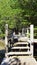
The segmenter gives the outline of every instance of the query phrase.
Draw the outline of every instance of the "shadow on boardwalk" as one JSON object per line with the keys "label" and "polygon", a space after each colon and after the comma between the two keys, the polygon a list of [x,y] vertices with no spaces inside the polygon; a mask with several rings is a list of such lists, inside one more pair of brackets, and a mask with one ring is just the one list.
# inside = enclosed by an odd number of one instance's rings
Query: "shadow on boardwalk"
{"label": "shadow on boardwalk", "polygon": [[0,51],[0,65],[2,61],[5,56],[5,50],[3,49],[1,50]]}

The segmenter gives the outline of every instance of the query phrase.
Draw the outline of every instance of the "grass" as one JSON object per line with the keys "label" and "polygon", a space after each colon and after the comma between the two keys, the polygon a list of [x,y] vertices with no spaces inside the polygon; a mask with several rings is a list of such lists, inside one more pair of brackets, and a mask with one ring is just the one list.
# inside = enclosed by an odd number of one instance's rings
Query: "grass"
{"label": "grass", "polygon": [[1,50],[5,49],[5,45],[3,41],[0,41],[0,50]]}

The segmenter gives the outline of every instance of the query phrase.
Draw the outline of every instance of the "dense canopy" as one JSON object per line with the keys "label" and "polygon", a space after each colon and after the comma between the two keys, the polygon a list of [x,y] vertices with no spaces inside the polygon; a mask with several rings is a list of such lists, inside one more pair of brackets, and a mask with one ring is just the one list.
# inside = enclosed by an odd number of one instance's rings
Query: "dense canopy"
{"label": "dense canopy", "polygon": [[34,26],[37,27],[37,0],[0,0],[0,28],[4,34],[5,24],[8,23],[9,24],[9,28],[12,28],[10,29],[15,28],[20,30],[22,27],[27,26],[31,24],[32,24],[36,25]]}

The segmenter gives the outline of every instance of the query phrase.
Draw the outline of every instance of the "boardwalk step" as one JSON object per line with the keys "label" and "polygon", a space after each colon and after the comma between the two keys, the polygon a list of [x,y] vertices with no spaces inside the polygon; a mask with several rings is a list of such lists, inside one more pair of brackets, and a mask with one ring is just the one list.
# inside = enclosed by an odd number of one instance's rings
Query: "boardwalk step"
{"label": "boardwalk step", "polygon": [[10,49],[29,49],[29,47],[13,47]]}
{"label": "boardwalk step", "polygon": [[13,45],[14,46],[24,46],[29,44],[26,42],[18,42]]}
{"label": "boardwalk step", "polygon": [[31,52],[27,51],[29,52],[12,52],[6,53],[5,57],[6,56],[15,55],[19,55],[17,56],[21,55],[25,55],[26,54],[31,55]]}
{"label": "boardwalk step", "polygon": [[18,44],[28,44],[28,42],[18,42],[13,45]]}
{"label": "boardwalk step", "polygon": [[15,44],[17,45],[13,45],[13,47],[26,47],[28,45],[26,44]]}

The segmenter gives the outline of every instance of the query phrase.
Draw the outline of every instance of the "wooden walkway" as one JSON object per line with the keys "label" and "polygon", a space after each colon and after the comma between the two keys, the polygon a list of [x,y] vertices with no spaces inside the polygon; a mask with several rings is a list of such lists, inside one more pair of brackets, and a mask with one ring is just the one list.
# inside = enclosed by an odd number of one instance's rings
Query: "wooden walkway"
{"label": "wooden walkway", "polygon": [[37,43],[37,39],[34,39],[34,43]]}

